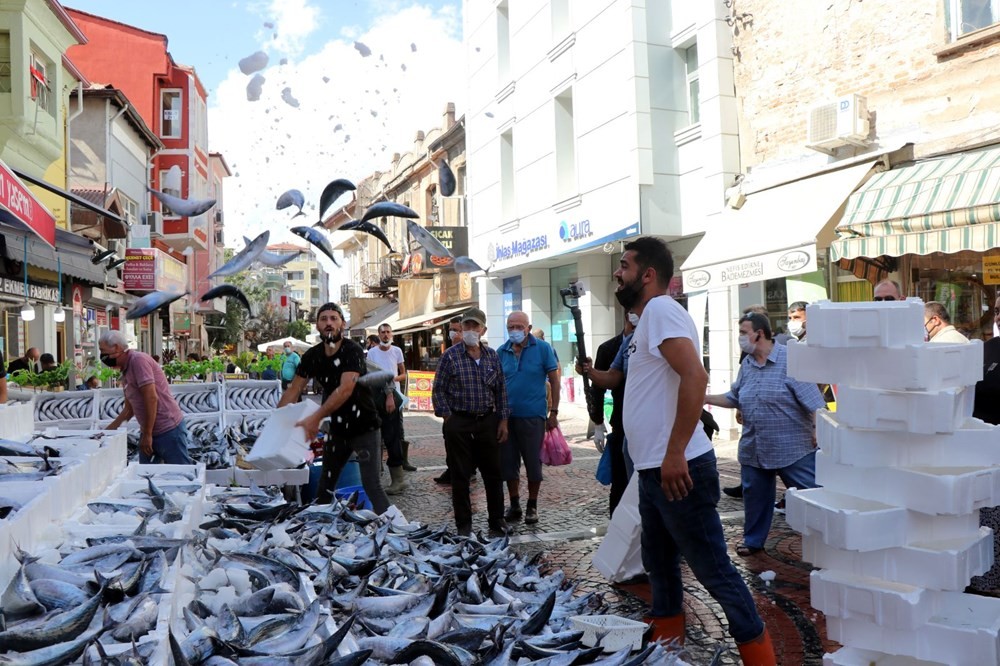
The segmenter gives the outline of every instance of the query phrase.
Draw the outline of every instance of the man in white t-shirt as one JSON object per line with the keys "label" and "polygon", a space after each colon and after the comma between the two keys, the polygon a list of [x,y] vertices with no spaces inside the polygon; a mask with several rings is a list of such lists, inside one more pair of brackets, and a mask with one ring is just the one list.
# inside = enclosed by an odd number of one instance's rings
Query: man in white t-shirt
{"label": "man in white t-shirt", "polygon": [[406,487],[404,476],[404,456],[402,450],[402,414],[396,402],[396,393],[400,388],[400,382],[407,380],[403,352],[399,347],[392,344],[393,335],[390,324],[383,323],[378,328],[379,344],[368,349],[367,360],[379,366],[381,369],[395,374],[393,387],[386,390],[384,396],[375,396],[382,423],[381,434],[388,456],[387,465],[390,471],[391,483],[386,489],[386,495],[397,495]]}
{"label": "man in white t-shirt", "polygon": [[699,421],[708,381],[699,345],[702,334],[684,308],[666,294],[673,271],[673,259],[664,241],[653,237],[641,237],[626,244],[615,277],[619,286],[615,296],[623,307],[641,316],[630,345],[629,369],[625,387],[623,423],[630,454],[639,477],[639,508],[642,526],[642,558],[652,590],[651,618],[655,638],[683,642],[685,630],[680,562],[683,557],[701,584],[723,608],[744,664],[771,665],[776,663],[771,640],[745,583],[731,562],[716,506],[721,494],[714,450]]}

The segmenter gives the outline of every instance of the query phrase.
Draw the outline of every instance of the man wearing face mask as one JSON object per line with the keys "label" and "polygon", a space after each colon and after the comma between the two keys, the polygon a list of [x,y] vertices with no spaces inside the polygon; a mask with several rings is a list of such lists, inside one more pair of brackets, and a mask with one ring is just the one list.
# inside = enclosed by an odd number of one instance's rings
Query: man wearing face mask
{"label": "man wearing face mask", "polygon": [[790,335],[800,342],[805,342],[806,338],[806,308],[808,303],[802,301],[792,302],[788,309],[788,331]]}
{"label": "man wearing face mask", "polygon": [[[449,321],[448,334],[448,342],[447,347],[449,348],[462,343],[462,324],[461,317],[454,317]],[[445,470],[440,476],[434,478],[435,482],[441,485],[450,485],[451,481],[451,470],[447,466]],[[476,479],[475,469],[470,474],[470,482],[474,482]],[[442,424],[442,437],[444,434],[444,428]]]}
{"label": "man wearing face mask", "polygon": [[391,326],[384,322],[378,329],[379,345],[368,349],[368,360],[386,371],[394,373],[393,384],[380,393],[376,392],[376,398],[382,422],[381,434],[388,456],[387,464],[392,482],[385,492],[389,495],[399,494],[405,489],[406,483],[404,477],[404,462],[406,455],[402,447],[402,412],[397,408],[396,393],[400,387],[400,382],[406,382],[406,373],[403,353],[400,348],[392,344],[393,336]]}
{"label": "man wearing face mask", "polygon": [[381,457],[379,417],[371,388],[356,382],[360,376],[367,373],[364,351],[359,343],[343,336],[345,322],[341,306],[331,302],[319,307],[316,323],[321,342],[305,352],[294,379],[279,399],[278,408],[297,402],[310,380],[318,382],[323,390],[321,407],[315,412],[295,425],[305,429],[306,442],[316,438],[322,420],[330,416],[330,433],[324,442],[321,478],[317,492],[317,502],[332,503],[334,489],[341,473],[352,453],[356,454],[360,469],[362,484],[375,513],[382,514],[390,505],[380,480]]}
{"label": "man wearing face mask", "polygon": [[157,463],[172,464],[193,464],[188,452],[189,438],[183,422],[183,414],[171,393],[164,372],[152,357],[140,351],[128,349],[126,340],[122,332],[110,330],[103,333],[99,338],[100,361],[108,367],[119,369],[124,389],[124,408],[109,426],[109,430],[115,430],[134,416],[141,428],[139,459],[141,464]]}
{"label": "man wearing face mask", "polygon": [[283,352],[280,377],[282,382],[282,389],[285,390],[294,378],[298,367],[301,362],[301,358],[297,352],[295,352],[290,342],[286,342],[283,346]]}
{"label": "man wearing face mask", "polygon": [[442,356],[435,374],[432,391],[435,414],[443,418],[448,467],[451,471],[452,498],[457,529],[460,535],[469,536],[472,531],[472,513],[469,483],[470,474],[477,467],[482,473],[486,493],[490,536],[501,536],[509,532],[504,516],[503,488],[500,473],[500,445],[507,440],[509,409],[505,379],[497,352],[480,341],[486,330],[486,317],[482,310],[471,308],[462,318],[462,343],[449,348]]}
{"label": "man wearing face mask", "polygon": [[968,339],[951,324],[951,319],[947,309],[942,303],[935,301],[928,301],[924,307],[924,325],[927,342],[935,343],[969,343]]}
{"label": "man wearing face mask", "polygon": [[[497,349],[505,378],[510,409],[509,434],[508,442],[501,448],[501,466],[510,496],[510,507],[505,516],[506,521],[519,520],[523,517],[526,524],[538,523],[537,499],[543,477],[540,453],[544,433],[558,425],[559,380],[558,363],[550,345],[530,335],[531,326],[526,312],[514,311],[507,317],[508,340]],[[523,459],[528,483],[528,497],[524,514],[519,503],[520,465]],[[546,382],[551,391],[552,406],[546,411]]]}
{"label": "man wearing face mask", "polygon": [[714,406],[741,409],[743,416],[743,428],[738,451],[744,502],[744,542],[737,547],[737,555],[748,556],[762,551],[769,532],[775,508],[776,478],[780,477],[787,488],[815,488],[815,412],[826,404],[817,384],[793,380],[787,376],[787,347],[773,342],[768,318],[752,312],[739,320],[739,345],[748,355],[741,363],[738,376],[728,393],[705,396],[705,402]]}

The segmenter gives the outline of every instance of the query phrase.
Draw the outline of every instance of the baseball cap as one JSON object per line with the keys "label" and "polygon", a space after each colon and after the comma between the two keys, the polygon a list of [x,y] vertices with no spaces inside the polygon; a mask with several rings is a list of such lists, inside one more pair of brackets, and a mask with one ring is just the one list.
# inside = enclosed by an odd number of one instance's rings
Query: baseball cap
{"label": "baseball cap", "polygon": [[476,308],[472,308],[462,315],[463,324],[466,321],[474,321],[478,323],[482,326],[486,326],[486,314],[480,309]]}
{"label": "baseball cap", "polygon": [[339,305],[333,302],[329,302],[322,305],[318,310],[316,314],[317,318],[325,311],[332,310],[338,313],[343,320],[344,316],[343,311]]}

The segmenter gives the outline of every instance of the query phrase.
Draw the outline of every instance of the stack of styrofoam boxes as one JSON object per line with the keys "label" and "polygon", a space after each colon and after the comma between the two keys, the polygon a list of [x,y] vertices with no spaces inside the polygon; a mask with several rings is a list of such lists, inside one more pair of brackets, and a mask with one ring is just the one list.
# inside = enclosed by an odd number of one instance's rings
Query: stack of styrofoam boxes
{"label": "stack of styrofoam boxes", "polygon": [[879,664],[1000,664],[1000,600],[962,594],[971,577],[985,573],[993,563],[993,531],[979,527],[978,509],[1000,505],[1000,429],[971,418],[974,385],[982,376],[983,344],[923,343],[923,303],[916,298],[901,302],[867,303],[819,303],[808,306],[809,335],[807,344],[788,343],[788,372],[794,379],[837,384],[838,412],[821,411],[817,417],[816,481],[822,488],[789,492],[787,522],[803,535],[802,558],[820,568],[811,575],[812,606],[826,614],[829,637],[845,646],[823,660],[828,665]]}
{"label": "stack of styrofoam boxes", "polygon": [[34,400],[35,413],[34,417],[38,427],[52,427],[69,430],[87,430],[92,428],[96,417],[96,393],[92,391],[67,391],[38,393]]}
{"label": "stack of styrofoam boxes", "polygon": [[641,557],[641,520],[638,508],[638,474],[634,472],[629,482],[607,528],[607,532],[592,560],[594,567],[611,582],[618,582],[632,578],[644,572]]}
{"label": "stack of styrofoam boxes", "polygon": [[34,406],[33,401],[22,403],[8,403],[0,405],[0,439],[22,441],[34,431]]}

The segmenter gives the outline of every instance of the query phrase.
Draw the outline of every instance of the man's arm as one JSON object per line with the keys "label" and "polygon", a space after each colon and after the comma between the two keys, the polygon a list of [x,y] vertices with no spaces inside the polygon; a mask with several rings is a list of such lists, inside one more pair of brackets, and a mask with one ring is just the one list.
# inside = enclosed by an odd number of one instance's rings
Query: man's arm
{"label": "man's arm", "polygon": [[8,397],[7,384],[7,380],[5,375],[3,378],[0,378],[0,404],[6,404]]}
{"label": "man's arm", "polygon": [[156,387],[154,381],[140,387],[140,393],[146,409],[146,423],[140,423],[141,432],[140,441],[140,448],[141,452],[148,456],[153,456],[152,436],[153,436],[152,430],[156,421],[158,406],[158,397],[156,393]]}
{"label": "man's arm", "polygon": [[[319,431],[319,426],[322,420],[336,411],[349,399],[356,387],[357,380],[360,376],[360,372],[349,372],[345,371],[341,376],[339,385],[319,408],[316,412],[295,424],[304,428],[307,441],[314,439]],[[300,379],[297,375],[296,380]]]}
{"label": "man's arm", "polygon": [[[592,422],[596,425],[601,425],[604,421],[604,413],[603,408],[604,400],[607,389],[592,382],[590,390],[592,410],[589,415]],[[607,371],[610,367],[611,363],[614,359],[615,347],[612,339],[599,345],[593,366],[596,370],[603,371]]]}
{"label": "man's arm", "polygon": [[547,421],[546,425],[549,430],[555,428],[558,424],[557,414],[560,400],[560,383],[561,373],[558,367],[548,373],[547,378],[551,391],[550,396],[550,411],[547,417]]}
{"label": "man's arm", "polygon": [[582,366],[578,361],[575,367],[577,374],[586,375],[590,380],[592,385],[598,387],[605,389],[614,389],[622,385],[625,379],[625,375],[621,370],[611,369],[604,371],[594,369],[591,363],[587,359]]}
{"label": "man's arm", "polygon": [[658,348],[663,357],[680,378],[677,394],[676,416],[668,440],[665,454],[661,466],[661,487],[669,500],[682,500],[693,486],[685,457],[685,451],[695,429],[699,425],[705,392],[708,384],[708,375],[693,343],[687,338],[669,338],[662,341]]}
{"label": "man's arm", "polygon": [[309,378],[296,375],[283,393],[277,405],[278,408],[298,402],[302,393],[308,385]]}
{"label": "man's arm", "polygon": [[125,399],[123,409],[119,415],[107,426],[107,430],[115,430],[128,421],[135,415],[129,402]]}
{"label": "man's arm", "polygon": [[714,406],[726,408],[735,408],[739,407],[728,398],[728,394],[713,394],[709,395],[705,395],[704,404],[708,404]]}
{"label": "man's arm", "polygon": [[446,379],[449,375],[451,362],[450,355],[446,352],[441,358],[438,368],[435,374],[432,386],[432,401],[436,415],[447,420],[451,414],[451,409],[447,402]]}

